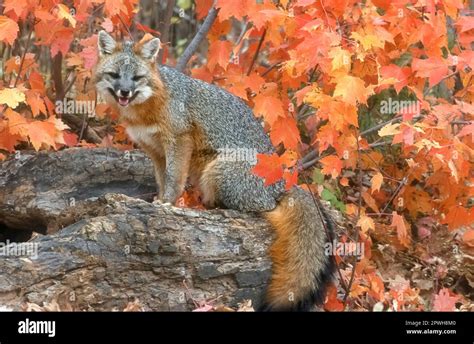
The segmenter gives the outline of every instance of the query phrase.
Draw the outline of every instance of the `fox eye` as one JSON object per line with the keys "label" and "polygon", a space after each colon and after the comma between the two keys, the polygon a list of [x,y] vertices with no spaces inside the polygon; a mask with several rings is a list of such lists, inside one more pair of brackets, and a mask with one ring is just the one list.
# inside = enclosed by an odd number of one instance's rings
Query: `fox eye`
{"label": "fox eye", "polygon": [[120,77],[119,74],[112,72],[107,72],[109,73],[105,73],[114,79],[118,79]]}
{"label": "fox eye", "polygon": [[144,78],[146,76],[142,75],[138,75],[133,77],[133,81],[136,82]]}

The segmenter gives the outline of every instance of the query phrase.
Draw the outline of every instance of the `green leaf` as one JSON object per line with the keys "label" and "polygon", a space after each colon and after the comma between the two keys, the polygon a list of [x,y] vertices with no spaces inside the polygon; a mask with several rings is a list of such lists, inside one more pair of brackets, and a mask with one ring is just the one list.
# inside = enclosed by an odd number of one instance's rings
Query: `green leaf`
{"label": "green leaf", "polygon": [[315,169],[313,173],[312,179],[314,184],[319,184],[319,185],[323,184],[324,180],[324,176],[321,171],[320,169]]}
{"label": "green leaf", "polygon": [[324,200],[328,201],[332,206],[340,210],[341,212],[345,212],[346,210],[345,204],[339,200],[337,198],[335,194],[329,190],[325,188],[322,192],[321,194],[321,198]]}
{"label": "green leaf", "polygon": [[325,188],[322,192],[321,194],[321,198],[324,200],[329,201],[331,203],[338,200],[337,199],[336,196],[329,190]]}
{"label": "green leaf", "polygon": [[178,0],[177,4],[181,9],[186,10],[190,9],[192,5],[192,0]]}

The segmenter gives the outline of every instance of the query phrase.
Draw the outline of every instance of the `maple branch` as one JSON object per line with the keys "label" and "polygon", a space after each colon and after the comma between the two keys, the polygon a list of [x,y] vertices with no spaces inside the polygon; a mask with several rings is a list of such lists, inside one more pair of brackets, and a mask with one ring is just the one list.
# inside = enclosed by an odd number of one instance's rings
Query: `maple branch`
{"label": "maple branch", "polygon": [[455,120],[450,122],[451,125],[469,125],[473,123],[473,121],[467,121],[459,120]]}
{"label": "maple branch", "polygon": [[330,27],[328,15],[324,5],[323,0],[321,0],[321,6],[324,12],[326,19],[328,27],[331,33],[332,33],[332,28]]}
{"label": "maple branch", "polygon": [[[74,74],[72,80],[68,83],[66,87],[63,86],[63,88],[62,93],[57,95],[57,99],[55,100],[63,100],[72,87],[77,78]],[[70,73],[69,75],[67,75],[65,80],[66,82],[69,78]],[[63,84],[64,86],[64,83]]]}
{"label": "maple branch", "polygon": [[196,34],[179,59],[177,64],[175,68],[182,72],[191,58],[210,29],[216,18],[219,10],[215,8],[216,2],[215,0],[210,9],[206,18]]}
{"label": "maple branch", "polygon": [[62,100],[62,97],[64,93],[64,88],[62,76],[62,53],[58,52],[56,56],[53,58],[52,71],[52,78],[54,83],[56,94],[56,100]]}
{"label": "maple branch", "polygon": [[[395,191],[388,202],[386,204],[382,210],[381,213],[385,213],[386,210],[400,192],[403,187],[404,186],[408,184],[409,177],[410,177],[413,171],[413,169],[409,169],[408,173],[407,174],[399,183]],[[429,151],[428,149],[424,157],[425,159],[429,153]]]}
{"label": "maple branch", "polygon": [[[161,40],[162,44],[166,44],[168,43],[171,24],[171,20],[173,15],[173,11],[175,6],[175,0],[169,0],[167,4],[164,20],[162,22],[159,30],[161,34]],[[163,59],[164,53],[164,49],[161,49],[158,56],[158,61],[160,61],[160,63],[164,63]]]}
{"label": "maple branch", "polygon": [[276,67],[278,67],[282,64],[281,60],[280,62],[277,62],[268,67],[267,70],[266,70],[260,75],[263,77],[265,76]]}
{"label": "maple branch", "polygon": [[71,81],[69,83],[64,90],[64,96],[67,95],[67,94],[70,90],[74,84],[77,78],[76,74],[75,76],[74,74],[73,77]]}
{"label": "maple branch", "polygon": [[325,156],[321,156],[307,162],[301,163],[301,168],[304,170],[308,169],[308,168],[313,166],[314,165],[324,157]]}
{"label": "maple branch", "polygon": [[[304,119],[308,116],[312,115],[311,108],[307,103],[303,103],[298,107],[297,111],[297,115],[296,117],[297,121],[303,120]],[[314,77],[319,66],[319,64],[312,69],[308,79],[308,84],[311,84],[319,79],[319,75],[317,76],[315,80],[313,80]]]}
{"label": "maple branch", "polygon": [[[237,47],[240,44],[243,39],[243,38],[250,27],[252,27],[252,23],[250,23],[247,21],[246,21],[237,40],[235,44]],[[240,50],[239,51],[240,53]]]}
{"label": "maple branch", "polygon": [[117,15],[120,21],[126,30],[129,36],[131,41],[133,42],[135,41],[131,32],[129,28],[121,17],[121,15],[119,14]]}
{"label": "maple branch", "polygon": [[387,121],[376,125],[361,132],[360,135],[360,136],[364,136],[380,129],[389,124],[391,124],[402,120],[402,116],[397,116]]}
{"label": "maple branch", "polygon": [[317,154],[316,150],[312,150],[301,159],[301,163],[304,163],[316,158],[318,156],[318,152]]}
{"label": "maple branch", "polygon": [[250,75],[255,63],[257,59],[261,48],[266,35],[266,29],[264,29],[264,30],[258,44],[256,52],[254,56],[247,72],[247,76],[249,76]]}
{"label": "maple branch", "polygon": [[33,31],[33,29],[31,29],[28,35],[27,41],[25,45],[25,47],[21,60],[18,73],[15,80],[13,87],[14,89],[17,85],[24,65],[24,63],[27,52],[29,48]]}
{"label": "maple branch", "polygon": [[[357,138],[357,166],[356,166],[358,173],[358,188],[359,192],[358,199],[358,209],[356,222],[356,226],[354,227],[356,230],[354,241],[356,244],[359,240],[359,229],[357,229],[357,224],[360,219],[361,210],[362,206],[362,192],[363,182],[361,170],[360,165],[361,167],[360,150],[360,145],[359,140],[361,136],[360,134],[356,136]],[[343,300],[344,307],[346,306],[347,300],[354,280],[356,267],[357,263],[357,257],[355,254],[353,261],[351,276]]]}
{"label": "maple branch", "polygon": [[374,148],[387,145],[387,144],[391,144],[391,142],[385,141],[381,142],[377,142],[371,143],[369,145],[370,148]]}
{"label": "maple branch", "polygon": [[402,187],[406,185],[408,181],[408,178],[410,174],[408,174],[408,175],[404,177],[397,187],[395,191],[392,195],[391,197],[382,210],[381,213],[385,213],[385,212],[388,207],[399,193],[401,191]]}
{"label": "maple branch", "polygon": [[438,85],[447,79],[448,79],[454,76],[460,72],[456,71],[442,78],[439,82],[432,86],[426,89],[424,93],[422,94],[425,96],[436,86]]}

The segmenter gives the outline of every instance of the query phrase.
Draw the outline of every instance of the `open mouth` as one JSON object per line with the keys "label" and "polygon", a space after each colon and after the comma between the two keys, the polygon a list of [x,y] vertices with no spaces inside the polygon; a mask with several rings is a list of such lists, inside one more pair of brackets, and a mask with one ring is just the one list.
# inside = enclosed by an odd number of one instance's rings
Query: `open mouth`
{"label": "open mouth", "polygon": [[130,98],[126,97],[118,97],[118,103],[122,106],[127,106],[130,102]]}
{"label": "open mouth", "polygon": [[108,90],[111,95],[112,95],[119,105],[123,106],[124,107],[128,105],[135,99],[139,92],[137,91],[130,97],[121,97],[117,96],[113,89],[109,88]]}

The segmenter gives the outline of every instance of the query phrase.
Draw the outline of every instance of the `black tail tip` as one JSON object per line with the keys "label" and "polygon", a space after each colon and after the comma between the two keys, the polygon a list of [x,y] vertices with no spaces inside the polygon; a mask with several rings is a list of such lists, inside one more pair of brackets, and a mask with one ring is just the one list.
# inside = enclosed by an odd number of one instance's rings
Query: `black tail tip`
{"label": "black tail tip", "polygon": [[320,272],[317,278],[317,284],[318,288],[306,295],[306,297],[300,300],[295,300],[289,307],[288,305],[282,306],[273,304],[267,300],[264,300],[256,309],[257,312],[308,312],[314,310],[318,306],[323,306],[325,301],[327,285],[333,280],[336,267],[334,259],[329,256],[324,267]]}

